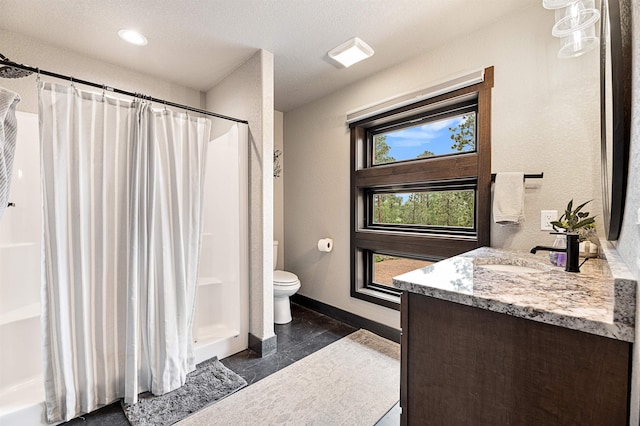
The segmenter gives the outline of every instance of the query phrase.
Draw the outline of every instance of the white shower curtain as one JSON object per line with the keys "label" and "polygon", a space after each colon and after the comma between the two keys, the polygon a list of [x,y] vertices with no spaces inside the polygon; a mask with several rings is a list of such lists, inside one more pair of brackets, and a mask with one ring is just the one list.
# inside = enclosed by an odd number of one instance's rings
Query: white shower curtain
{"label": "white shower curtain", "polygon": [[42,302],[47,416],[49,421],[67,420],[123,397],[127,403],[137,402],[137,393],[148,390],[157,395],[179,388],[194,368],[191,332],[203,216],[203,188],[207,143],[210,131],[210,120],[164,110],[154,111],[147,102],[121,100],[64,86],[40,82],[39,100],[44,241]]}

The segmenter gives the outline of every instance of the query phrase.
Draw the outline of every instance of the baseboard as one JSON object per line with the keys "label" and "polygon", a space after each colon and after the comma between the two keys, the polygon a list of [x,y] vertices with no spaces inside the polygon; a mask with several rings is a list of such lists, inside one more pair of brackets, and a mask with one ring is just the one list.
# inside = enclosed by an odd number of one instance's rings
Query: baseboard
{"label": "baseboard", "polygon": [[263,357],[276,353],[277,349],[277,336],[273,336],[264,340],[257,337],[250,333],[248,341],[249,349],[255,352],[260,356]]}
{"label": "baseboard", "polygon": [[299,294],[295,294],[290,298],[293,302],[305,307],[323,314],[357,328],[362,328],[370,331],[380,336],[400,344],[401,331],[396,329],[349,312]]}

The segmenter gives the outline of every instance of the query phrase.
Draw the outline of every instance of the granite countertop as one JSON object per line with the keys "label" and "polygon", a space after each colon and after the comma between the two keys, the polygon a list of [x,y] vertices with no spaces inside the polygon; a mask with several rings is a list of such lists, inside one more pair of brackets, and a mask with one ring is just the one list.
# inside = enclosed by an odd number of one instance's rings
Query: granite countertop
{"label": "granite countertop", "polygon": [[[630,342],[634,341],[636,290],[637,283],[627,274],[617,274],[622,266],[614,260],[612,264],[605,259],[591,259],[581,266],[581,273],[568,273],[562,268],[551,265],[546,251],[535,255],[512,251],[483,247],[439,262],[429,266],[394,277],[393,284],[399,289],[440,299],[563,327]],[[535,271],[522,272],[492,270],[481,265],[522,265]]]}

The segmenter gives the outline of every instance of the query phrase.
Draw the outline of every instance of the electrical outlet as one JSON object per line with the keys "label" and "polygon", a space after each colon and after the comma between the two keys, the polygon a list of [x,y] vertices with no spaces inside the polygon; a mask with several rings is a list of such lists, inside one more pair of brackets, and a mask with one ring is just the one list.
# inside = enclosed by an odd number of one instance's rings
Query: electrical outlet
{"label": "electrical outlet", "polygon": [[557,210],[542,210],[541,213],[541,222],[540,229],[543,230],[549,230],[547,231],[553,230],[553,228],[551,224],[552,221],[556,221],[558,217],[558,213]]}

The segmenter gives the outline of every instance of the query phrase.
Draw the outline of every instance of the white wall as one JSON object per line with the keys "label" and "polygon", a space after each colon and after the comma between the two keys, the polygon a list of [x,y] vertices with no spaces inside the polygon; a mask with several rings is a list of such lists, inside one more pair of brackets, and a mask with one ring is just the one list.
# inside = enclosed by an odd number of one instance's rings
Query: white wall
{"label": "white wall", "polygon": [[[259,51],[220,83],[206,94],[206,107],[219,113],[244,119],[249,122],[249,179],[250,185],[249,196],[250,264],[250,325],[249,332],[263,341],[275,336],[273,322],[273,275],[272,252],[273,230],[273,151],[274,129],[273,78],[273,55],[266,51]],[[217,120],[214,124],[214,134],[220,132],[224,133],[230,124]]]}
{"label": "white wall", "polygon": [[[594,198],[592,212],[598,213],[600,209],[598,153],[599,135],[598,52],[570,60],[557,60],[559,41],[550,35],[554,20],[554,13],[535,6],[484,29],[393,67],[312,103],[284,114],[284,141],[287,169],[285,184],[285,268],[299,275],[302,285],[300,294],[394,327],[399,327],[398,312],[350,297],[349,129],[345,123],[346,113],[362,106],[420,88],[466,70],[495,66],[495,85],[492,104],[492,152],[494,172],[521,171],[528,173],[545,172],[544,180],[526,182],[526,222],[522,227],[502,228],[492,225],[492,246],[527,250],[535,244],[552,243],[552,237],[539,229],[540,209],[563,209],[572,197],[581,202]],[[330,235],[335,241],[334,252],[322,255],[314,248],[317,238]]]}
{"label": "white wall", "polygon": [[[284,155],[280,155],[280,160],[281,172],[279,177],[274,179],[274,239],[279,242],[278,255],[276,269],[284,270],[284,248],[285,244],[284,233],[284,179],[285,171],[284,164],[286,159]],[[274,116],[274,151],[279,150],[283,153],[283,113],[279,111],[275,111]]]}
{"label": "white wall", "polygon": [[[198,108],[203,107],[201,92],[122,67],[80,55],[74,52],[57,48],[44,42],[0,29],[0,52],[15,62],[25,64],[45,70],[133,92],[138,92],[150,96]],[[32,75],[21,79],[0,79],[0,86],[19,93],[22,99],[17,107],[19,111],[38,113],[37,101],[36,76]],[[43,80],[67,84],[66,80],[58,80],[43,76]],[[100,89],[79,85],[83,89],[99,92]]]}

